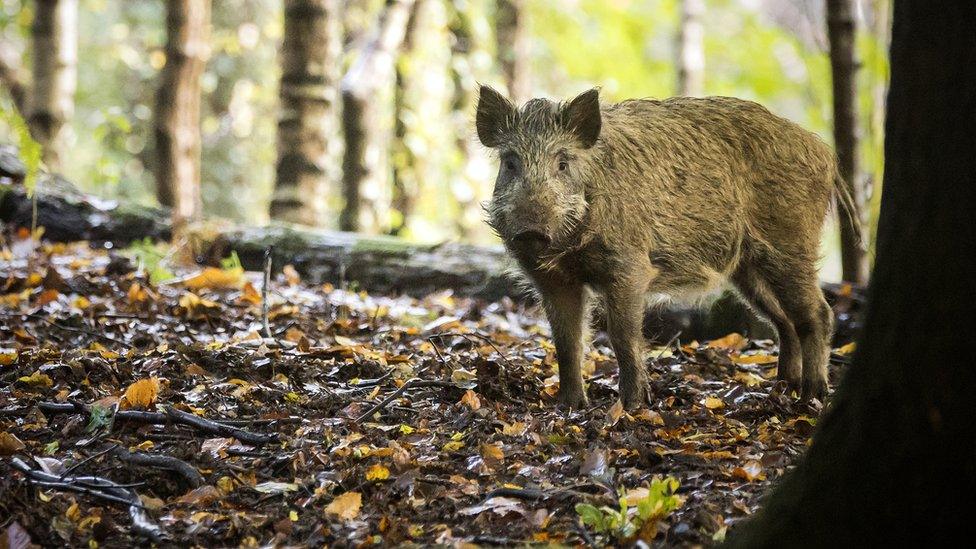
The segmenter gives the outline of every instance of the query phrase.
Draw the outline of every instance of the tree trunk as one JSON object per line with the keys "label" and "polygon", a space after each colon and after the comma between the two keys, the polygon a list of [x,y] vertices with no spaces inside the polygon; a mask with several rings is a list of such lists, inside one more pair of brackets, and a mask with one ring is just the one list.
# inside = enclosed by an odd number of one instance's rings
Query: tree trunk
{"label": "tree trunk", "polygon": [[31,30],[33,45],[32,49],[33,59],[32,89],[27,120],[34,138],[41,144],[43,160],[50,170],[61,170],[61,159],[65,145],[67,123],[74,111],[74,96],[77,82],[78,0],[36,0],[36,11]]}
{"label": "tree trunk", "polygon": [[[373,184],[378,195],[386,185],[386,175],[378,173],[377,160],[378,154],[369,154],[368,147],[382,148],[381,130],[377,115],[382,106],[377,100],[391,92],[395,77],[395,66],[396,54],[404,40],[413,0],[387,0],[377,22],[375,32],[341,82],[342,112],[342,125],[345,138],[345,150],[343,158],[343,194],[345,204],[340,215],[340,229],[350,231],[359,231],[363,214],[370,213],[372,229],[379,228],[384,222],[386,208],[379,206],[369,208],[370,204],[364,204],[362,193],[365,184]],[[364,212],[364,205],[372,211]]]}
{"label": "tree trunk", "polygon": [[209,52],[209,41],[211,4],[210,0],[167,0],[167,40],[165,48],[166,63],[161,72],[156,98],[155,123],[156,155],[155,170],[158,199],[162,205],[172,208],[175,225],[198,218],[202,210],[200,182],[200,152],[201,142],[200,129],[201,85],[200,80]]}
{"label": "tree trunk", "polygon": [[26,120],[29,117],[27,99],[27,88],[24,82],[24,77],[21,73],[21,66],[18,60],[19,55],[7,48],[5,44],[0,43],[0,85],[7,89],[10,95],[14,105],[20,115]]}
{"label": "tree trunk", "polygon": [[758,516],[735,533],[731,546],[745,547],[836,546],[954,546],[972,523],[969,503],[976,491],[976,369],[968,352],[976,338],[976,235],[972,215],[976,208],[976,36],[976,3],[935,3],[925,0],[895,0],[885,151],[886,162],[876,258],[864,331],[854,362],[820,423],[806,458],[775,490]]}
{"label": "tree trunk", "polygon": [[677,37],[677,94],[684,96],[701,96],[704,92],[705,62],[703,17],[705,10],[704,0],[681,0],[680,28]]}
{"label": "tree trunk", "polygon": [[448,4],[449,14],[448,28],[452,39],[450,72],[454,90],[451,107],[459,161],[453,170],[452,193],[458,205],[457,228],[460,237],[467,237],[483,226],[483,216],[480,204],[484,197],[479,192],[482,187],[480,180],[488,170],[476,164],[481,157],[478,153],[478,144],[471,136],[472,117],[476,107],[478,82],[487,79],[488,67],[478,66],[487,38],[479,29],[485,26],[475,24],[485,14],[485,2],[476,0],[454,0]]}
{"label": "tree trunk", "polygon": [[279,91],[280,111],[278,126],[276,180],[270,211],[272,219],[315,226],[325,222],[327,200],[331,184],[338,181],[338,171],[334,169],[338,158],[338,83],[340,76],[341,49],[340,0],[285,0],[284,35],[280,53],[282,72]]}
{"label": "tree trunk", "polygon": [[856,28],[854,0],[827,0],[826,9],[833,83],[834,138],[839,171],[853,199],[853,211],[848,215],[840,214],[839,219],[841,242],[841,252],[843,279],[851,282],[864,283],[867,277],[867,256],[860,239],[863,224],[864,194],[860,184],[857,159],[858,133],[856,78],[857,66],[855,46]]}
{"label": "tree trunk", "polygon": [[532,98],[531,68],[531,46],[525,6],[525,0],[497,0],[495,24],[498,56],[511,101],[520,104]]}
{"label": "tree trunk", "polygon": [[391,221],[389,234],[395,236],[402,235],[408,226],[419,191],[419,184],[416,166],[417,159],[408,141],[408,125],[405,119],[413,106],[409,104],[410,91],[416,80],[416,70],[411,67],[411,58],[417,40],[418,22],[425,8],[425,0],[416,0],[411,11],[407,25],[402,51],[395,64],[394,121],[394,138],[391,146],[392,190],[392,210],[394,217]]}

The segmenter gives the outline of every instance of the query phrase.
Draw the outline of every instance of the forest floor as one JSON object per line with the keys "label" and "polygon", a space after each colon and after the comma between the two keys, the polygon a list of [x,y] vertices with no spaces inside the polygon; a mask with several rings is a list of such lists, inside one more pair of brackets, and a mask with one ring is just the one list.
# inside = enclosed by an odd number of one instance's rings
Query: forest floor
{"label": "forest floor", "polygon": [[[819,403],[800,403],[774,381],[776,348],[771,341],[751,341],[735,334],[710,342],[674,341],[651,352],[648,360],[653,406],[630,415],[616,405],[617,368],[605,336],[598,332],[586,362],[590,409],[569,413],[555,408],[555,353],[537,309],[507,302],[488,303],[438,294],[419,299],[378,297],[354,290],[304,284],[291,269],[278,269],[267,295],[270,337],[263,336],[261,274],[240,272],[232,263],[156,285],[124,255],[79,245],[47,244],[33,251],[29,239],[4,246],[0,287],[0,484],[0,532],[6,540],[25,539],[46,546],[128,547],[156,538],[163,545],[226,546],[416,544],[482,545],[559,544],[598,546],[644,540],[658,546],[710,544],[757,510],[762,495],[804,449],[815,426]],[[843,349],[834,352],[833,378],[846,360]]]}

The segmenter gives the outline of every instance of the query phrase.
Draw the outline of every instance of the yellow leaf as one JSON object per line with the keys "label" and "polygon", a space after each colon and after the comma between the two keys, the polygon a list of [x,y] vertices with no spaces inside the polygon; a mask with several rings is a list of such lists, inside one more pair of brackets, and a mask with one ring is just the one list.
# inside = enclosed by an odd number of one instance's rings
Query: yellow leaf
{"label": "yellow leaf", "polygon": [[390,470],[386,467],[380,464],[375,464],[369,468],[366,473],[366,481],[379,481],[388,479],[390,476]]}
{"label": "yellow leaf", "polygon": [[83,296],[76,296],[72,302],[72,306],[79,309],[84,310],[88,308],[91,304],[89,300]]}
{"label": "yellow leaf", "polygon": [[217,482],[217,487],[223,494],[228,494],[234,491],[235,487],[235,482],[231,477],[227,476],[222,476]]}
{"label": "yellow leaf", "polygon": [[155,402],[158,395],[159,385],[158,378],[153,377],[145,379],[139,380],[128,386],[120,402],[120,408],[125,409],[133,408],[138,409],[146,409],[151,406]]}
{"label": "yellow leaf", "polygon": [[740,350],[744,348],[749,341],[739,333],[733,332],[723,337],[708,342],[706,346],[712,348],[719,348],[733,350]]}
{"label": "yellow leaf", "polygon": [[411,426],[405,424],[401,424],[399,428],[400,432],[405,435],[409,435],[415,431],[415,428]]}
{"label": "yellow leaf", "polygon": [[357,492],[347,492],[336,497],[325,509],[326,514],[334,515],[343,520],[351,520],[356,518],[360,512],[362,501],[361,494]]}
{"label": "yellow leaf", "polygon": [[481,406],[481,402],[479,396],[473,390],[469,389],[465,392],[459,403],[468,406],[472,410],[478,410]]}
{"label": "yellow leaf", "polygon": [[148,294],[146,290],[138,283],[132,283],[127,292],[127,298],[130,304],[140,303],[147,300]]}
{"label": "yellow leaf", "polygon": [[200,272],[182,281],[184,285],[191,290],[210,289],[239,289],[244,283],[244,274],[243,269],[239,268],[227,269],[222,269],[214,267],[206,267]]}
{"label": "yellow leaf", "polygon": [[0,348],[0,366],[8,366],[12,364],[16,361],[18,357],[18,353],[15,349],[5,348]]}
{"label": "yellow leaf", "polygon": [[766,380],[760,376],[750,372],[737,371],[734,375],[734,379],[750,387],[754,387],[762,384]]}
{"label": "yellow leaf", "polygon": [[40,373],[39,371],[36,371],[29,376],[23,376],[17,379],[18,381],[29,385],[36,386],[53,387],[53,380],[48,375]]}
{"label": "yellow leaf", "polygon": [[846,344],[835,350],[837,354],[845,355],[849,355],[853,353],[856,349],[856,342],[851,342]]}
{"label": "yellow leaf", "polygon": [[299,516],[296,510],[290,510],[289,513],[289,518],[292,522],[296,522],[299,520]]}
{"label": "yellow leaf", "polygon": [[725,403],[720,398],[714,397],[707,397],[704,401],[704,406],[711,410],[721,409],[725,407]]}
{"label": "yellow leaf", "polygon": [[450,452],[460,450],[464,445],[463,441],[452,440],[448,442],[443,445],[442,450],[446,452]]}
{"label": "yellow leaf", "polygon": [[753,354],[751,355],[734,355],[730,357],[732,361],[738,364],[770,364],[778,362],[778,357],[765,354]]}
{"label": "yellow leaf", "polygon": [[283,267],[282,272],[286,279],[287,283],[291,286],[296,286],[301,283],[301,277],[292,264],[287,264]]}
{"label": "yellow leaf", "polygon": [[262,297],[250,281],[245,282],[242,290],[242,294],[238,299],[239,301],[249,303],[253,305],[260,305],[262,301]]}

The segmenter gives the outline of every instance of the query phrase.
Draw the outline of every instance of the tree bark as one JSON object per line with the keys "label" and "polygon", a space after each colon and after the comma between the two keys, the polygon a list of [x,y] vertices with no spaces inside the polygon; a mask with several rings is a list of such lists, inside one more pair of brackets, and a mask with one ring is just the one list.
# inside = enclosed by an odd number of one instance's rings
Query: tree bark
{"label": "tree bark", "polygon": [[203,210],[200,185],[200,158],[201,138],[200,131],[201,85],[200,81],[209,52],[211,0],[166,0],[167,15],[166,19],[167,37],[165,49],[166,63],[161,72],[156,98],[154,129],[156,144],[155,170],[158,200],[165,206],[172,208],[175,226],[198,218]]}
{"label": "tree bark", "polygon": [[373,207],[369,213],[363,211],[371,205],[364,203],[362,192],[364,185],[371,183],[378,189],[385,187],[386,177],[378,172],[376,159],[379,155],[369,155],[367,149],[371,146],[381,147],[377,111],[382,105],[378,104],[378,97],[390,92],[394,83],[396,54],[404,40],[413,0],[387,0],[377,22],[373,36],[359,54],[353,65],[341,80],[342,116],[342,125],[345,138],[345,150],[343,158],[343,194],[345,204],[340,215],[340,229],[348,231],[359,231],[364,213],[372,214],[371,229],[377,229],[384,223],[385,207]]}
{"label": "tree bark", "polygon": [[411,68],[411,60],[417,40],[418,22],[425,8],[425,0],[416,0],[412,8],[408,21],[401,53],[395,64],[394,121],[394,139],[391,147],[392,189],[392,210],[395,214],[395,218],[391,220],[389,234],[395,236],[402,235],[407,229],[419,191],[419,184],[417,170],[417,158],[408,141],[408,124],[406,117],[413,106],[409,104],[412,86],[415,82],[416,70]]}
{"label": "tree bark", "polygon": [[853,211],[848,215],[841,214],[839,218],[843,280],[864,284],[867,277],[867,255],[861,241],[864,205],[864,193],[859,181],[857,148],[858,144],[858,125],[856,75],[858,64],[856,57],[856,20],[854,0],[826,0],[827,27],[830,46],[830,58],[832,70],[833,92],[834,138],[839,172],[853,200]]}
{"label": "tree bark", "polygon": [[280,53],[282,72],[279,91],[280,111],[278,126],[276,179],[270,214],[273,219],[315,226],[326,222],[326,204],[331,184],[338,181],[339,174],[335,168],[338,157],[338,85],[341,62],[341,24],[339,0],[285,0],[284,35]]}
{"label": "tree bark", "polygon": [[495,24],[498,56],[511,101],[520,104],[532,98],[531,68],[531,46],[525,6],[525,0],[497,0]]}
{"label": "tree bark", "polygon": [[457,233],[463,239],[484,226],[480,204],[484,197],[479,192],[482,187],[479,181],[488,170],[486,166],[477,165],[482,156],[478,154],[478,144],[471,136],[472,121],[476,106],[478,82],[487,79],[488,67],[478,65],[489,37],[478,31],[482,26],[475,24],[485,14],[485,2],[476,0],[454,0],[448,4],[449,14],[448,29],[452,38],[450,73],[454,89],[451,107],[458,158],[451,185],[452,193],[458,206]]}
{"label": "tree bark", "polygon": [[976,227],[971,219],[976,206],[976,29],[976,3],[934,3],[924,0],[895,0],[885,151],[886,162],[876,258],[864,331],[853,364],[819,424],[808,454],[791,474],[777,487],[758,516],[733,534],[732,547],[849,546],[953,546],[972,523],[969,503],[976,491],[976,369],[967,350],[976,338]]}
{"label": "tree bark", "polygon": [[67,124],[74,112],[74,98],[77,82],[78,0],[36,0],[35,5],[36,11],[31,29],[33,62],[32,75],[32,89],[27,120],[34,138],[42,147],[42,159],[49,168],[56,171],[62,169],[61,160],[66,144]]}
{"label": "tree bark", "polygon": [[684,96],[700,96],[704,94],[705,59],[704,42],[704,28],[702,20],[705,12],[704,0],[681,0],[681,10],[679,31],[677,37],[677,94]]}

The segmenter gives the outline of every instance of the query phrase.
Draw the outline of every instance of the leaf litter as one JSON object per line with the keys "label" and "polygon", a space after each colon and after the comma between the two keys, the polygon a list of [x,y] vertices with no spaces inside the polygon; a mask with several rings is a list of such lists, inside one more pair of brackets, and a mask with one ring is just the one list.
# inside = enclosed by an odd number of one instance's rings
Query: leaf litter
{"label": "leaf litter", "polygon": [[[280,269],[267,295],[270,338],[263,335],[261,274],[243,272],[238,265],[208,266],[160,284],[123,255],[78,244],[44,244],[31,262],[5,249],[0,295],[0,500],[7,532],[46,545],[129,546],[150,541],[219,546],[411,544],[517,545],[522,544],[614,545],[642,540],[655,545],[700,545],[722,540],[728,528],[756,511],[762,494],[803,453],[815,425],[819,406],[800,403],[775,380],[775,344],[734,334],[709,342],[675,342],[648,355],[653,405],[634,412],[623,411],[616,398],[616,363],[604,337],[597,336],[585,363],[590,408],[569,413],[556,408],[556,357],[538,308],[506,301],[491,303],[439,293],[419,298],[378,296],[303,282],[293,268]],[[848,345],[834,355],[839,363],[853,348]]]}

